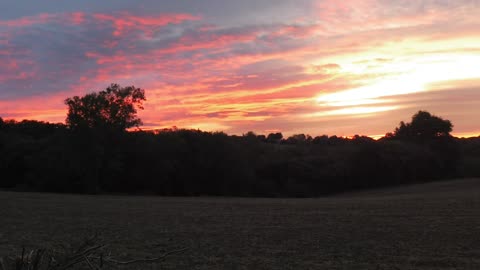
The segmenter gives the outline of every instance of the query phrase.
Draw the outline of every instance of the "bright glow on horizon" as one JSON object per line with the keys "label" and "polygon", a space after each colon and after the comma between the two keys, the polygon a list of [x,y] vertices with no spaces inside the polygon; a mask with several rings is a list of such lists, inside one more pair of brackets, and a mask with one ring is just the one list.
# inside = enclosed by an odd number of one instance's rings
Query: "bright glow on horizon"
{"label": "bright glow on horizon", "polygon": [[355,107],[339,109],[329,111],[313,113],[305,115],[303,116],[306,117],[320,117],[329,116],[344,115],[348,115],[354,117],[363,116],[361,115],[370,114],[394,110],[398,108],[398,106],[376,106],[374,107]]}
{"label": "bright glow on horizon", "polygon": [[322,94],[317,97],[316,100],[320,106],[329,107],[333,109],[330,113],[323,113],[320,115],[350,114],[345,112],[351,112],[352,115],[365,112],[370,113],[383,111],[396,109],[399,107],[378,107],[372,106],[367,110],[347,109],[349,108],[338,110],[333,107],[343,107],[367,105],[372,105],[395,102],[395,96],[434,90],[428,87],[430,84],[439,84],[443,82],[455,81],[480,78],[480,56],[474,55],[441,55],[439,56],[428,56],[416,61],[405,63],[389,63],[381,65],[374,69],[395,74],[374,79],[373,81],[363,86],[338,92]]}

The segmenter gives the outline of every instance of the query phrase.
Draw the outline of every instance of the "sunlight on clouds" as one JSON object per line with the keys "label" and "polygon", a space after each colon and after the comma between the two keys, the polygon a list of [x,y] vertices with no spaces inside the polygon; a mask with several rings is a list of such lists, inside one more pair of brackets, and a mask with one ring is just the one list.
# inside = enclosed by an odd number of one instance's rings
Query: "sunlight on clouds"
{"label": "sunlight on clouds", "polygon": [[65,111],[64,109],[59,110],[45,109],[43,110],[23,110],[25,111],[19,110],[15,111],[15,118],[20,121],[26,119],[34,119],[40,121],[55,122],[57,123],[62,122],[66,119],[64,115]]}
{"label": "sunlight on clouds", "polygon": [[[381,76],[368,84],[360,87],[332,93],[321,94],[316,99],[319,105],[329,107],[349,106],[372,105],[391,102],[395,99],[379,99],[381,98],[433,90],[430,86],[434,84],[456,80],[460,80],[480,78],[480,56],[476,55],[459,55],[451,54],[449,55],[436,55],[424,56],[417,60],[411,59],[406,59],[402,62],[394,61],[375,66],[370,72],[378,72],[382,71],[390,75]],[[356,68],[353,66],[341,65],[356,71],[362,70],[360,65]],[[348,112],[348,110],[343,111],[333,110],[334,114]],[[352,114],[361,113],[364,110],[352,110]]]}
{"label": "sunlight on clouds", "polygon": [[350,100],[332,101],[328,103],[329,104],[325,106],[340,107],[352,106],[367,105],[372,105],[382,103],[392,103],[396,101],[392,99],[381,99],[383,100],[375,99],[370,99],[366,98],[368,99]]}
{"label": "sunlight on clouds", "polygon": [[376,83],[344,91],[328,94],[320,95],[317,99],[320,105],[331,106],[339,106],[339,104],[363,105],[379,103],[382,101],[375,102],[378,97],[388,96],[404,94],[422,91],[424,90],[424,84],[417,81],[409,81],[405,76],[384,80]]}
{"label": "sunlight on clouds", "polygon": [[[5,64],[0,66],[0,107],[4,117],[27,118],[62,122],[65,118],[64,98],[102,89],[109,83],[132,84],[146,89],[148,100],[139,115],[150,128],[175,126],[213,131],[220,130],[241,134],[246,130],[258,131],[275,130],[292,133],[310,131],[313,135],[330,129],[332,133],[353,133],[359,129],[366,133],[380,134],[415,110],[424,109],[455,120],[456,130],[468,132],[477,129],[473,120],[478,118],[480,67],[479,5],[469,1],[445,5],[436,1],[418,4],[413,1],[313,1],[315,4],[293,16],[287,7],[281,20],[264,24],[241,15],[243,21],[230,22],[230,16],[239,16],[238,10],[221,18],[212,18],[211,5],[206,3],[195,9],[176,8],[167,12],[162,5],[146,14],[114,8],[99,10],[24,15],[0,20],[0,26],[6,30],[0,33],[0,59]],[[354,118],[349,125],[338,124],[338,118],[347,121],[356,117],[368,117],[369,125],[359,125]],[[56,33],[43,40],[47,29]],[[78,43],[73,36],[85,41]]]}
{"label": "sunlight on clouds", "polygon": [[357,107],[347,108],[336,110],[330,111],[329,114],[332,115],[355,115],[366,114],[370,114],[388,111],[394,110],[399,108],[399,106],[382,106],[378,107]]}
{"label": "sunlight on clouds", "polygon": [[365,107],[359,106],[361,107],[355,107],[339,109],[321,112],[317,112],[303,115],[305,117],[323,117],[327,116],[346,115],[358,116],[372,114],[376,113],[389,111],[394,110],[400,108],[400,106],[383,106],[369,107]]}

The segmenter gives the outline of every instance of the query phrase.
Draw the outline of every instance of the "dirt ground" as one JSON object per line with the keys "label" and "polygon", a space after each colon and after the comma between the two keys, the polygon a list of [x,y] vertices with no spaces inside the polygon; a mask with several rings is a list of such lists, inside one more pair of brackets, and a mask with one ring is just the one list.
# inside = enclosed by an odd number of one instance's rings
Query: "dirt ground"
{"label": "dirt ground", "polygon": [[0,255],[17,254],[23,245],[28,248],[52,246],[64,243],[73,243],[98,231],[103,242],[109,244],[108,249],[119,258],[133,258],[154,257],[170,250],[186,247],[186,251],[169,257],[163,263],[135,265],[130,269],[480,269],[480,179],[467,179],[345,194],[330,197],[309,199],[217,198],[207,197],[185,198],[134,196],[110,196],[70,195],[35,193],[0,192]]}

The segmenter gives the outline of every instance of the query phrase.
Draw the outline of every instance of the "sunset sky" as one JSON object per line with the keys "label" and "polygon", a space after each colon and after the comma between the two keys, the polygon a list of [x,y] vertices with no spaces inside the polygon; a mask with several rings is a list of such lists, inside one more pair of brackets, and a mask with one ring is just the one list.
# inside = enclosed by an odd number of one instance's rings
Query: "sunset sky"
{"label": "sunset sky", "polygon": [[297,134],[350,136],[355,134],[377,136],[393,131],[400,121],[408,121],[416,111],[424,110],[453,121],[455,136],[480,136],[480,0],[361,0],[317,0],[240,0],[62,1],[0,0],[0,117],[7,119],[32,119],[64,123],[66,113],[65,98],[105,89],[112,82],[146,89],[147,103],[140,113],[145,129],[169,127],[189,128],[238,134],[249,131],[264,134],[279,130],[286,135]]}

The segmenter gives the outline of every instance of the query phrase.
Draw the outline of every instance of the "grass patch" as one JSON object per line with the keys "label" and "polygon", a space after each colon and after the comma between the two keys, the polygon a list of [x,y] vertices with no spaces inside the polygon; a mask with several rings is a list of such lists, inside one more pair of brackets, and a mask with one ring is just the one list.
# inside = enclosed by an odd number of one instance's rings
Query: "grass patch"
{"label": "grass patch", "polygon": [[69,243],[63,244],[61,248],[44,248],[28,250],[23,246],[20,253],[16,256],[10,256],[0,257],[0,270],[53,270],[84,269],[97,270],[104,269],[116,269],[136,264],[158,263],[163,261],[169,256],[183,252],[188,248],[183,248],[167,252],[157,257],[139,258],[124,260],[116,259],[112,254],[112,252],[107,250],[107,245],[99,243],[99,237],[95,235],[92,237],[86,237],[83,242],[75,246]]}

